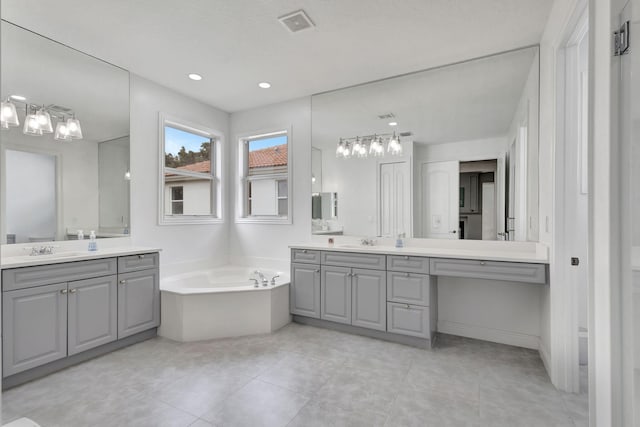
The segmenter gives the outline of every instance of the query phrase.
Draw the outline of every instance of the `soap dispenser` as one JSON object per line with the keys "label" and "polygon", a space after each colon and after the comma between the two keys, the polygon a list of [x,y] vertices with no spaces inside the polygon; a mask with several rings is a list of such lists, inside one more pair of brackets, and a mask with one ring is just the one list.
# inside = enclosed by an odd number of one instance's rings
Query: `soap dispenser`
{"label": "soap dispenser", "polygon": [[91,230],[90,235],[90,239],[88,247],[89,252],[90,251],[97,251],[97,244],[95,232],[94,230]]}
{"label": "soap dispenser", "polygon": [[398,248],[403,248],[404,246],[404,241],[403,236],[404,238],[404,233],[399,233],[397,236],[395,247]]}

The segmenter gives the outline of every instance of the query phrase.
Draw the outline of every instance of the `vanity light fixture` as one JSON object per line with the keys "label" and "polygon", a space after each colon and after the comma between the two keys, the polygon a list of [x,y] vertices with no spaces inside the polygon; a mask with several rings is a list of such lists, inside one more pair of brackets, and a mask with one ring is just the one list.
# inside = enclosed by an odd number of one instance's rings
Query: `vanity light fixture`
{"label": "vanity light fixture", "polygon": [[196,73],[191,73],[187,75],[191,80],[198,81],[202,80],[203,77],[200,75]]}
{"label": "vanity light fixture", "polygon": [[[399,136],[394,132],[393,134],[378,134],[352,137],[350,138],[340,138],[336,150],[336,157],[345,159],[354,156],[360,158],[365,158],[369,156],[376,157],[383,157],[386,152],[392,155],[402,155],[403,149]],[[411,133],[406,134],[411,136]]]}
{"label": "vanity light fixture", "polygon": [[81,139],[83,138],[82,131],[79,120],[75,118],[75,115],[72,115],[72,117],[67,119],[66,123],[69,135],[72,139]]}
{"label": "vanity light fixture", "polygon": [[36,112],[36,117],[39,126],[43,133],[53,133],[53,128],[50,114],[46,111],[44,105],[41,109]]}
{"label": "vanity light fixture", "polygon": [[55,140],[69,141],[73,139],[69,136],[69,132],[66,121],[59,121],[56,126],[54,137]]}
{"label": "vanity light fixture", "polygon": [[10,98],[7,98],[6,102],[2,102],[0,108],[0,126],[5,129],[7,129],[10,127],[16,127],[20,125],[15,105]]}
{"label": "vanity light fixture", "polygon": [[258,86],[263,89],[267,89],[271,87],[271,84],[268,82],[262,82],[258,83]]}

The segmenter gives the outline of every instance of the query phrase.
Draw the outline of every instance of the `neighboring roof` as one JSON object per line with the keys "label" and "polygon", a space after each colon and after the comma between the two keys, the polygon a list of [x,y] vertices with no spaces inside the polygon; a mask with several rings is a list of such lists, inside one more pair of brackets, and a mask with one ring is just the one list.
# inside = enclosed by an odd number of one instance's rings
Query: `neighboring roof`
{"label": "neighboring roof", "polygon": [[288,148],[287,144],[284,144],[262,149],[249,152],[249,168],[275,167],[278,166],[286,166],[288,162]]}
{"label": "neighboring roof", "polygon": [[188,165],[177,167],[176,169],[180,170],[184,170],[193,172],[208,173],[211,171],[211,167],[210,162],[208,159],[207,161],[203,161]]}
{"label": "neighboring roof", "polygon": [[[258,150],[251,151],[249,154],[249,168],[261,168],[282,166],[286,166],[288,161],[288,149],[287,144],[280,145]],[[210,161],[207,160],[188,165],[177,167],[175,169],[201,173],[209,173],[211,169]],[[167,173],[166,176],[172,176],[176,174]]]}

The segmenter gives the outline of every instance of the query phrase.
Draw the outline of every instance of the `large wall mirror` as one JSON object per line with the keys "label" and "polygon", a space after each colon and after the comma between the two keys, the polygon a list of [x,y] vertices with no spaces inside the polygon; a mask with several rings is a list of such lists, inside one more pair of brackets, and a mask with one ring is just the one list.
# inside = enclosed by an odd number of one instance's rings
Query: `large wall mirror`
{"label": "large wall mirror", "polygon": [[116,237],[129,235],[129,72],[23,29],[5,21],[1,21],[1,86],[2,106],[0,111],[1,209],[1,240],[3,244],[76,239],[80,229],[88,237],[90,230],[95,230],[98,237]]}
{"label": "large wall mirror", "polygon": [[539,47],[529,47],[398,77],[312,96],[312,233],[392,237],[399,235],[418,238],[538,241],[538,179]]}

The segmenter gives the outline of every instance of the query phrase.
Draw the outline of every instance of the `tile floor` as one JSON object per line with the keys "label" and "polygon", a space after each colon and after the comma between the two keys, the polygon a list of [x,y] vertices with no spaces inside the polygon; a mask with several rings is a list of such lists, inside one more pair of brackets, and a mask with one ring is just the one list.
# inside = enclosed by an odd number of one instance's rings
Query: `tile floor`
{"label": "tile floor", "polygon": [[104,426],[190,426],[194,427],[217,426],[364,426],[587,426],[587,394],[574,395],[557,392],[550,382],[537,352],[524,349],[440,334],[436,349],[429,351],[297,324],[291,324],[274,334],[185,344],[158,338],[126,348],[5,392],[2,396],[3,423],[25,415],[45,427]]}

